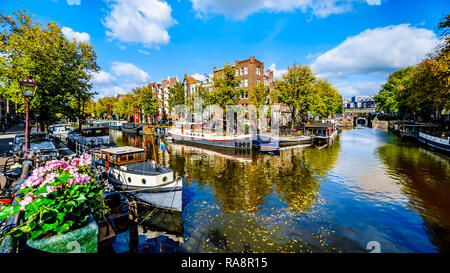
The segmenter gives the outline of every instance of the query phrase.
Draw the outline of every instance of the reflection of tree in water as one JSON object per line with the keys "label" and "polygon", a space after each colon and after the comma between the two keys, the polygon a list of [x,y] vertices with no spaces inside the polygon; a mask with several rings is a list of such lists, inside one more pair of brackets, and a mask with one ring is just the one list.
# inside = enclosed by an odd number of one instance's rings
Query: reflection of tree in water
{"label": "reflection of tree in water", "polygon": [[450,158],[446,156],[417,147],[407,145],[403,145],[403,141],[396,139],[376,150],[381,160],[388,169],[387,173],[403,186],[401,190],[410,198],[410,205],[419,212],[424,221],[425,229],[431,240],[442,251],[450,251],[450,185]]}
{"label": "reflection of tree in water", "polygon": [[283,194],[280,198],[286,201],[289,207],[293,212],[304,213],[310,210],[311,206],[317,202],[318,192],[320,187],[319,182],[321,182],[324,175],[333,168],[337,160],[340,148],[338,140],[328,148],[319,150],[314,148],[285,150],[281,154],[277,166],[273,169],[272,176],[272,180],[275,185],[277,192]]}
{"label": "reflection of tree in water", "polygon": [[271,195],[274,186],[278,193],[282,193],[281,198],[286,201],[291,209],[296,212],[303,212],[308,210],[315,201],[318,193],[320,178],[335,165],[339,149],[338,141],[331,148],[319,150],[313,148],[309,149],[295,149],[283,151],[280,157],[262,154],[258,154],[253,157],[251,162],[244,162],[206,153],[199,149],[190,148],[187,152],[181,146],[173,147],[169,160],[171,168],[178,174],[187,174],[189,178],[195,179],[199,185],[208,185],[213,186],[216,199],[221,202],[222,208],[225,212],[233,212],[242,210],[255,211],[264,204],[264,198]]}

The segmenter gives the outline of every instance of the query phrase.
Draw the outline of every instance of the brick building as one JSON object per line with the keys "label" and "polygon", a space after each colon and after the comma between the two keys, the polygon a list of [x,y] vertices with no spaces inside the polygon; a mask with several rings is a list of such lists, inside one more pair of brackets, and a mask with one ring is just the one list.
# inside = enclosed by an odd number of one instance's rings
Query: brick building
{"label": "brick building", "polygon": [[[242,94],[241,93],[240,104],[248,105],[248,96],[254,87],[258,82],[262,82],[270,88],[274,87],[273,86],[273,71],[268,69],[266,71],[264,68],[264,62],[256,60],[254,56],[249,57],[251,58],[244,60],[238,62],[236,59],[234,67],[237,68],[236,72],[236,76],[241,79],[240,87],[244,88],[248,91]],[[213,71],[214,77],[219,77],[223,69],[216,69],[216,67],[213,67]]]}

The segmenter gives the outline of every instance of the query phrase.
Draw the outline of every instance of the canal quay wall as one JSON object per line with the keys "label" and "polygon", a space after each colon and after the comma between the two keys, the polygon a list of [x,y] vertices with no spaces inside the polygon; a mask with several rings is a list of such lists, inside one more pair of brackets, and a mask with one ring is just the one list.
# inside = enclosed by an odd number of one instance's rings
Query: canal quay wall
{"label": "canal quay wall", "polygon": [[373,120],[372,123],[372,128],[374,129],[378,129],[387,131],[388,130],[389,122],[387,121]]}

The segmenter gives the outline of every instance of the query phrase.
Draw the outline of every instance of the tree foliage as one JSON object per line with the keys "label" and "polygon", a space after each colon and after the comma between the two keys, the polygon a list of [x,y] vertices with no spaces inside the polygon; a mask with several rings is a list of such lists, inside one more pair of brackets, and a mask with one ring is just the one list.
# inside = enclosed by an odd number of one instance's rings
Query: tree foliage
{"label": "tree foliage", "polygon": [[304,66],[295,64],[291,67],[288,67],[288,72],[284,74],[281,80],[276,80],[271,95],[274,102],[284,104],[290,108],[291,116],[294,125],[299,117],[301,121],[305,120],[307,114],[318,116],[326,116],[342,112],[342,98],[335,87],[326,80],[317,79],[316,75],[311,70],[309,66]]}
{"label": "tree foliage", "polygon": [[246,91],[244,88],[240,87],[241,79],[236,76],[236,68],[226,63],[217,77],[216,74],[213,78],[214,89],[212,91],[209,96],[210,104],[215,104],[220,105],[224,110],[227,105],[234,105],[238,104],[239,100],[239,96],[241,93]]}
{"label": "tree foliage", "polygon": [[436,48],[435,52],[430,53],[429,58],[423,61],[414,67],[410,67],[396,71],[389,76],[387,82],[382,87],[379,93],[375,97],[377,104],[377,110],[385,111],[389,113],[396,112],[403,117],[420,117],[427,119],[436,112],[441,113],[450,109],[450,38],[448,30],[450,26],[450,15],[447,15],[443,21],[439,23],[438,27],[442,32],[442,38],[443,42]]}
{"label": "tree foliage", "polygon": [[12,12],[12,15],[0,14],[0,23],[1,27],[0,38],[0,82],[4,82],[0,90],[1,94],[19,105],[19,111],[24,111],[24,100],[21,93],[18,81],[26,78],[27,75],[32,75],[34,80],[39,82],[34,98],[31,103],[30,108],[40,113],[40,120],[46,124],[53,122],[63,115],[70,118],[80,117],[86,103],[93,97],[94,93],[90,92],[92,73],[98,71],[99,67],[96,62],[96,54],[91,45],[75,40],[71,42],[66,39],[58,25],[53,22],[49,22],[44,25],[32,19],[31,15],[25,10]]}
{"label": "tree foliage", "polygon": [[168,104],[170,113],[174,107],[178,105],[183,105],[186,103],[184,89],[183,85],[179,82],[178,81],[175,85],[170,88],[169,93],[169,97]]}
{"label": "tree foliage", "polygon": [[135,96],[136,100],[136,106],[142,110],[143,110],[146,115],[152,116],[156,114],[158,110],[159,101],[156,97],[153,91],[151,84],[141,87],[137,87],[131,90]]}

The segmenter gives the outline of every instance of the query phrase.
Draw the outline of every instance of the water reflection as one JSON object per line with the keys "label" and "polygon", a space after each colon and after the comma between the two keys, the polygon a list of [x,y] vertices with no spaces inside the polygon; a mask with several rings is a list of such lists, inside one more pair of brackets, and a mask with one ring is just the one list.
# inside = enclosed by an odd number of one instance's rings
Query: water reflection
{"label": "water reflection", "polygon": [[449,200],[450,192],[450,157],[433,152],[418,146],[403,142],[395,138],[391,138],[389,142],[378,149],[378,155],[387,168],[387,173],[401,184],[401,191],[409,197],[409,205],[419,212],[424,221],[425,229],[431,240],[438,247],[440,251],[446,252],[450,251],[450,204]]}
{"label": "water reflection", "polygon": [[[450,162],[448,157],[442,156],[392,136],[388,133],[367,128],[344,130],[330,147],[321,149],[311,147],[282,150],[278,157],[252,152],[232,152],[211,148],[169,143],[170,154],[159,149],[155,139],[157,161],[175,170],[176,174],[184,178],[182,225],[173,220],[172,226],[182,226],[183,242],[178,246],[188,252],[367,252],[366,243],[374,240],[380,242],[383,252],[420,252],[449,251],[450,233],[450,181]],[[154,157],[150,136],[122,135],[120,131],[111,130],[117,144],[147,147],[149,159]],[[141,226],[140,234],[159,229],[156,225]]]}

